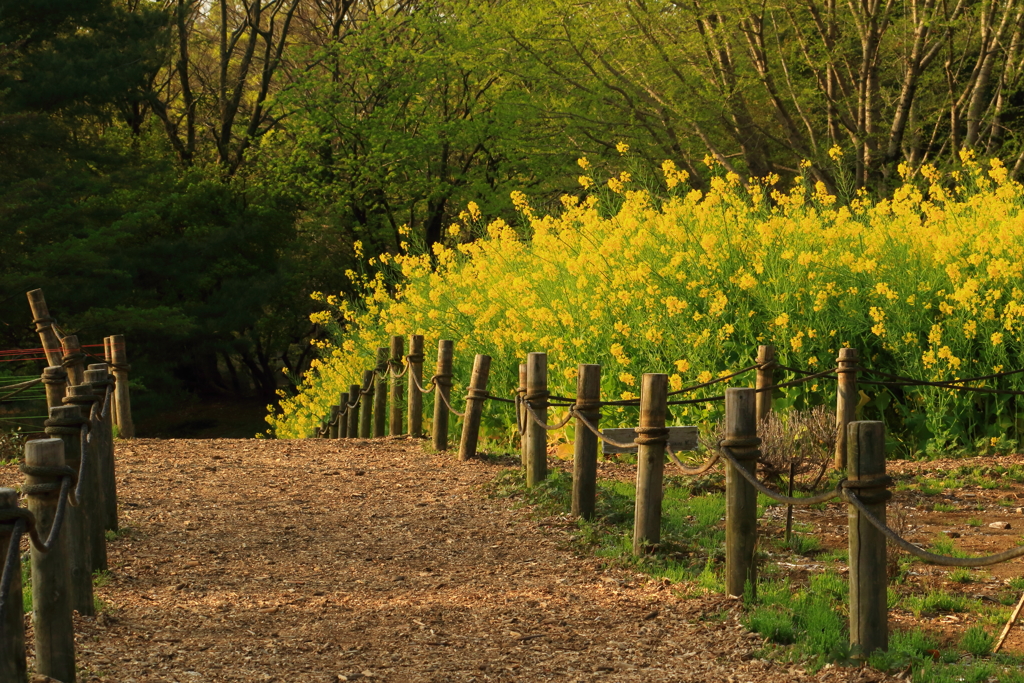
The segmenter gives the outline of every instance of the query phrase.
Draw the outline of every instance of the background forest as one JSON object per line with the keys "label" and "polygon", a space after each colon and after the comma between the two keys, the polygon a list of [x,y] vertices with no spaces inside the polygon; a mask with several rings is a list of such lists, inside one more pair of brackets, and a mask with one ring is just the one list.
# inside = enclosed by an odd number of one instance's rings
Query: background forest
{"label": "background forest", "polygon": [[41,286],[62,327],[92,344],[106,334],[125,333],[150,409],[185,395],[256,395],[269,403],[278,387],[293,388],[312,359],[310,341],[328,334],[310,321],[312,291],[350,292],[349,270],[373,276],[362,254],[398,253],[404,240],[426,254],[472,200],[485,218],[514,214],[509,192],[524,189],[540,212],[564,194],[580,194],[578,158],[585,155],[598,170],[622,166],[616,143],[628,142],[636,174],[672,159],[698,190],[710,183],[705,155],[739,177],[796,176],[802,169],[844,201],[860,187],[883,197],[899,184],[898,164],[956,166],[961,148],[1004,160],[1011,179],[1024,168],[1021,138],[1024,3],[922,0],[731,2],[505,0],[163,0],[27,0],[0,6],[0,343],[5,348],[36,346],[23,292]]}

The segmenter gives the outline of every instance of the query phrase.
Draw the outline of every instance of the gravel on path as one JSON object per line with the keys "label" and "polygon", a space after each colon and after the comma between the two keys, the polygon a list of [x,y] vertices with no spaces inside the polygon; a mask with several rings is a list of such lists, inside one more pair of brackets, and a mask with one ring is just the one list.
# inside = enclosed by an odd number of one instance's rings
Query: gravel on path
{"label": "gravel on path", "polygon": [[[391,437],[383,440],[138,440],[117,443],[122,535],[110,544],[110,576],[96,592],[107,608],[96,618],[76,618],[81,681],[144,683],[247,681],[287,682],[598,681],[758,682],[892,680],[870,669],[829,667],[811,676],[798,667],[755,658],[762,639],[739,626],[737,601],[718,597],[683,599],[667,584],[622,570],[605,570],[598,559],[577,556],[568,546],[566,531],[541,522],[505,500],[488,498],[483,488],[503,467],[481,459],[460,464],[449,454],[427,454],[420,442]],[[0,485],[18,483],[16,468],[0,469]]]}

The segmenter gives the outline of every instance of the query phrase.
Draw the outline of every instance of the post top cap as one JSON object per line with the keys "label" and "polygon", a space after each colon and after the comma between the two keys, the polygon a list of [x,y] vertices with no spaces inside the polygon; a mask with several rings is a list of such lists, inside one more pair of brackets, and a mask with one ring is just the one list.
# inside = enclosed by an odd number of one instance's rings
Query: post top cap
{"label": "post top cap", "polygon": [[80,405],[70,404],[68,405],[55,406],[49,409],[49,414],[50,418],[81,418],[81,410]]}
{"label": "post top cap", "polygon": [[18,507],[18,501],[19,497],[17,491],[11,488],[4,487],[0,487],[0,508],[11,508]]}
{"label": "post top cap", "polygon": [[62,439],[56,438],[46,438],[25,442],[25,465],[30,466],[64,466],[64,443]]}

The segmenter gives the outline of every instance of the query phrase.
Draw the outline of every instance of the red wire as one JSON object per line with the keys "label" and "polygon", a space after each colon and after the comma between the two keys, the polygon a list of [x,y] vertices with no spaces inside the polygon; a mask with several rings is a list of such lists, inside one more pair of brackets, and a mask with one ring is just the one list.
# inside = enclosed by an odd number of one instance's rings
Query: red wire
{"label": "red wire", "polygon": [[[46,353],[53,352],[64,353],[62,348],[55,349],[35,348],[33,349],[22,349],[0,350],[0,355],[21,355],[44,352]],[[103,344],[89,344],[85,345],[81,345],[80,348],[100,348],[106,346]],[[114,345],[112,348],[122,349],[126,345]]]}

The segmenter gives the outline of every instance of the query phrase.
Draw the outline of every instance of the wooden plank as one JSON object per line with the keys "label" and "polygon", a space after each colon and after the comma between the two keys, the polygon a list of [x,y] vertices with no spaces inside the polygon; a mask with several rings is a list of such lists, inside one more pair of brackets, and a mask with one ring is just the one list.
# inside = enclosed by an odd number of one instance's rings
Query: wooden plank
{"label": "wooden plank", "polygon": [[[669,426],[669,445],[674,452],[695,450],[698,443],[698,428],[694,426]],[[636,436],[633,428],[611,428],[602,430],[603,434],[613,440],[621,442],[632,442]],[[637,453],[637,447],[629,448],[620,448],[603,441],[603,455],[622,453]]]}

